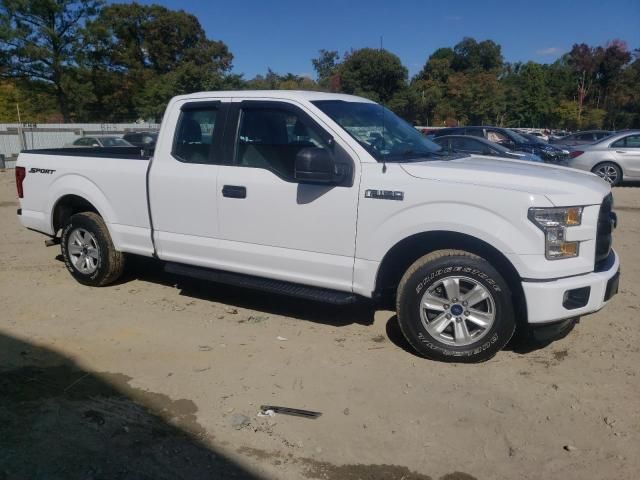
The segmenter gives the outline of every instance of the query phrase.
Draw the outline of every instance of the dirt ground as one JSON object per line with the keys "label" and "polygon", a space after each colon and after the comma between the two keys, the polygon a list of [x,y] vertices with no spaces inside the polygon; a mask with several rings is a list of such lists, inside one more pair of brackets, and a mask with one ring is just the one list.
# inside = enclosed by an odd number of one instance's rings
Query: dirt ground
{"label": "dirt ground", "polygon": [[[335,480],[412,479],[454,480],[511,479],[637,479],[640,471],[640,247],[640,186],[617,188],[614,193],[619,222],[614,243],[622,258],[621,291],[603,311],[584,318],[567,336],[539,349],[532,344],[506,350],[481,365],[439,364],[412,355],[399,333],[392,311],[373,312],[367,305],[345,309],[171,277],[150,261],[136,260],[120,284],[99,289],[80,286],[65,270],[57,247],[45,248],[42,235],[22,229],[16,217],[17,204],[12,169],[0,174],[0,479],[314,478]],[[256,416],[262,403],[322,411],[318,419]]]}

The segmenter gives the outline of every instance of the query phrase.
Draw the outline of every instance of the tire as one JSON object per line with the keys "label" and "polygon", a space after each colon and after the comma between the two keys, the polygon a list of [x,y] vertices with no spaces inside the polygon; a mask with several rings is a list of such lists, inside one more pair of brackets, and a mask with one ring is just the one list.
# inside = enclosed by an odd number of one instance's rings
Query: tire
{"label": "tire", "polygon": [[604,162],[595,166],[591,171],[602,178],[613,187],[621,184],[623,177],[621,169],[618,165],[612,162]]}
{"label": "tire", "polygon": [[125,258],[123,253],[116,251],[105,223],[99,215],[93,212],[84,212],[73,215],[68,223],[64,228],[62,233],[61,244],[62,253],[66,267],[74,278],[81,284],[89,286],[105,286],[117,280],[123,272],[125,264]]}
{"label": "tire", "polygon": [[436,361],[474,363],[488,360],[504,347],[514,334],[516,324],[511,293],[502,276],[485,260],[468,252],[455,250],[440,250],[421,257],[405,273],[398,286],[396,305],[399,326],[407,340],[420,355]]}

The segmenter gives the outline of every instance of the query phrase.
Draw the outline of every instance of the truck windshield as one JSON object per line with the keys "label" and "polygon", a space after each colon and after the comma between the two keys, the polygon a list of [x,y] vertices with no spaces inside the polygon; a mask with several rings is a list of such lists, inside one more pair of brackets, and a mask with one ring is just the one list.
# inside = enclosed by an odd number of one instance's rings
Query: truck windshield
{"label": "truck windshield", "polygon": [[337,123],[369,152],[377,161],[394,162],[416,161],[428,159],[451,159],[440,146],[429,140],[409,124],[387,109],[377,103],[352,102],[337,100],[324,100],[311,102]]}

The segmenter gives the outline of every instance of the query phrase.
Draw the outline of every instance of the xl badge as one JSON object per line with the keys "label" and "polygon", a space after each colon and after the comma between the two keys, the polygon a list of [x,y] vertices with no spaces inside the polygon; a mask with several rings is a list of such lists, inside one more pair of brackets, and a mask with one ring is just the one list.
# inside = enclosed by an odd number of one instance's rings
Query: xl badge
{"label": "xl badge", "polygon": [[365,198],[381,199],[386,200],[392,200],[403,201],[404,197],[404,192],[400,191],[377,190],[369,189],[365,191]]}

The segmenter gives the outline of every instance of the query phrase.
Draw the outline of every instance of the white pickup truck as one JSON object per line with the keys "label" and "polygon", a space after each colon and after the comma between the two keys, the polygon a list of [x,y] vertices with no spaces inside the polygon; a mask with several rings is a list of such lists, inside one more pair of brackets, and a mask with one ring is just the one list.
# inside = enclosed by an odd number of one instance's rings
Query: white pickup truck
{"label": "white pickup truck", "polygon": [[616,218],[609,186],[595,175],[567,168],[479,156],[445,156],[437,146],[381,105],[355,96],[313,92],[271,91],[202,92],[173,98],[167,108],[153,156],[137,149],[65,149],[24,151],[18,158],[16,176],[22,225],[50,236],[49,244],[59,243],[69,272],[83,285],[104,286],[119,278],[128,254],[156,257],[172,273],[339,304],[351,303],[362,297],[395,307],[401,330],[417,352],[433,360],[474,362],[488,359],[508,343],[516,327],[550,325],[599,310],[618,290],[619,258],[611,247]]}

